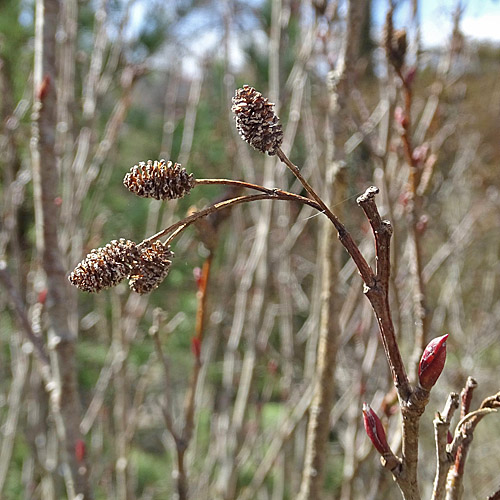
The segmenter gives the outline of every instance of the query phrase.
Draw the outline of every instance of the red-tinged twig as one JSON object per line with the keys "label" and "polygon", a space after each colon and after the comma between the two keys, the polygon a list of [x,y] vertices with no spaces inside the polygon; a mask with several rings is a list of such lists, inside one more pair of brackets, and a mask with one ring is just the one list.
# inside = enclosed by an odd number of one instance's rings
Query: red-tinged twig
{"label": "red-tinged twig", "polygon": [[[453,441],[449,447],[449,452],[454,463],[448,474],[446,488],[446,500],[461,500],[463,493],[463,479],[466,461],[476,426],[481,421],[483,417],[490,413],[497,412],[500,407],[500,392],[489,397],[485,398],[478,409],[474,411],[466,413],[457,425]],[[477,384],[475,380],[469,377],[461,395],[462,404],[467,410],[470,406],[471,394]]]}
{"label": "red-tinged twig", "polygon": [[[414,349],[411,367],[411,377],[415,378],[418,360],[426,344],[428,333],[428,317],[425,300],[425,288],[422,273],[423,267],[422,263],[421,238],[417,226],[419,221],[422,198],[419,189],[422,173],[422,169],[415,155],[415,150],[412,140],[412,117],[411,113],[412,101],[412,90],[413,78],[409,78],[405,67],[406,44],[406,35],[400,36],[401,32],[393,29],[392,18],[394,6],[390,7],[386,17],[386,51],[388,59],[401,83],[404,103],[402,115],[399,121],[401,126],[401,139],[407,163],[409,167],[409,193],[408,214],[410,234],[413,253],[410,266],[413,277],[413,294],[415,333]],[[400,47],[397,43],[397,39],[405,41]]]}
{"label": "red-tinged twig", "polygon": [[468,377],[465,385],[460,395],[460,417],[463,418],[469,413],[470,408],[474,391],[477,387],[477,382],[473,377]]}
{"label": "red-tinged twig", "polygon": [[178,470],[177,483],[179,498],[181,500],[188,498],[188,479],[185,464],[185,454],[193,436],[195,411],[195,397],[202,363],[200,353],[201,346],[204,336],[205,319],[206,315],[207,291],[213,256],[211,251],[203,265],[199,282],[197,296],[198,302],[196,320],[195,335],[193,339],[193,354],[195,360],[189,386],[186,395],[184,405],[184,424],[180,435],[180,439],[176,441],[176,446]]}
{"label": "red-tinged twig", "polygon": [[451,393],[448,397],[445,407],[442,413],[437,412],[433,422],[436,447],[436,458],[437,460],[435,477],[433,485],[433,491],[431,500],[444,500],[446,487],[446,479],[448,471],[452,462],[450,458],[450,454],[447,451],[448,434],[451,420],[456,410],[459,406],[459,395],[456,393]]}

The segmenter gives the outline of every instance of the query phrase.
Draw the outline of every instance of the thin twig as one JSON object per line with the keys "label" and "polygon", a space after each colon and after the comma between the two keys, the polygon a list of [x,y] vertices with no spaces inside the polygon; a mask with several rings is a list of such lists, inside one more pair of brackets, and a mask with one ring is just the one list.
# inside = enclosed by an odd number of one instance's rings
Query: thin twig
{"label": "thin twig", "polygon": [[451,393],[448,397],[445,407],[442,414],[437,413],[433,422],[434,426],[434,430],[436,447],[436,457],[437,461],[436,468],[436,472],[433,487],[433,491],[431,500],[444,500],[446,487],[446,477],[451,464],[450,455],[447,451],[447,442],[449,429],[451,420],[455,411],[459,406],[459,395],[456,393]]}
{"label": "thin twig", "polygon": [[170,242],[188,227],[199,219],[207,216],[220,210],[228,208],[238,204],[261,200],[279,200],[294,201],[311,206],[321,211],[319,206],[313,201],[298,195],[278,190],[271,189],[270,192],[266,192],[266,194],[242,196],[223,201],[210,206],[191,215],[175,223],[141,242],[138,247],[146,245],[172,232],[166,243]]}

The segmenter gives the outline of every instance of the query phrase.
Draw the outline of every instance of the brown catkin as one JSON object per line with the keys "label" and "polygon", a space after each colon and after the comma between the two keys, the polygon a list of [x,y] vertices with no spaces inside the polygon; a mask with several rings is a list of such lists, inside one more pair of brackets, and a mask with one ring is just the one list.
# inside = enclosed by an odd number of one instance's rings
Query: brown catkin
{"label": "brown catkin", "polygon": [[149,198],[153,198],[159,200],[170,200],[181,198],[190,192],[195,185],[195,181],[192,174],[188,174],[186,170],[176,163],[174,164],[169,160],[167,164],[164,160],[156,161],[149,160],[146,162],[140,162],[132,167],[129,173],[125,175],[123,183],[129,190],[140,197]]}
{"label": "brown catkin", "polygon": [[92,250],[75,268],[71,273],[68,278],[71,283],[78,288],[84,291],[91,292],[98,292],[102,290],[116,285],[125,278],[129,277],[132,269],[134,268],[139,257],[139,252],[136,245],[133,241],[122,239],[118,240],[113,240],[104,247]]}
{"label": "brown catkin", "polygon": [[282,143],[283,139],[283,130],[278,118],[275,113],[273,108],[275,104],[271,103],[252,87],[245,85],[241,88],[236,90],[235,95],[232,100],[233,104],[231,110],[235,114],[236,126],[241,137],[253,147],[258,150],[269,155],[275,155]]}
{"label": "brown catkin", "polygon": [[165,244],[160,241],[156,241],[140,250],[139,260],[130,277],[129,284],[130,288],[137,293],[142,294],[148,293],[157,288],[168,274],[174,254],[170,250],[170,246]]}

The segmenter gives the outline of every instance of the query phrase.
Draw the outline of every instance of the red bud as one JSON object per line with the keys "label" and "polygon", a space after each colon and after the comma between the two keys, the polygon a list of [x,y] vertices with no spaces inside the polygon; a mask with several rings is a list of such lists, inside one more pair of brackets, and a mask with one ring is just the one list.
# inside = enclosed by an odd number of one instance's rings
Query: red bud
{"label": "red bud", "polygon": [[82,439],[77,439],[75,445],[75,457],[77,461],[77,462],[81,462],[84,460],[86,452],[86,448],[85,443]]}
{"label": "red bud", "polygon": [[415,147],[412,153],[412,159],[417,163],[418,163],[422,164],[427,158],[429,154],[430,149],[429,144],[425,143],[421,145],[416,147]]}
{"label": "red bud", "polygon": [[191,348],[192,352],[198,362],[200,360],[201,350],[201,340],[197,337],[193,337],[191,341]]}
{"label": "red bud", "polygon": [[48,290],[45,288],[38,293],[38,295],[37,302],[43,305],[45,303],[47,296]]}
{"label": "red bud", "polygon": [[268,372],[272,375],[276,375],[276,374],[278,370],[278,363],[275,359],[271,359],[268,361],[267,368]]}
{"label": "red bud", "polygon": [[201,290],[203,283],[203,278],[202,269],[199,267],[195,267],[193,270],[193,274],[198,290]]}
{"label": "red bud", "polygon": [[404,128],[404,129],[408,127],[409,123],[408,117],[406,116],[405,111],[399,106],[395,108],[394,115],[395,120],[400,126]]}
{"label": "red bud", "polygon": [[429,390],[433,387],[443,370],[446,358],[446,341],[449,335],[447,334],[431,340],[425,349],[421,358],[419,366],[419,384],[425,389]]}
{"label": "red bud", "polygon": [[46,97],[50,89],[51,81],[50,75],[46,74],[43,78],[38,89],[37,96],[40,101],[43,101]]}
{"label": "red bud", "polygon": [[363,416],[364,426],[367,434],[374,446],[381,455],[392,452],[387,442],[386,434],[384,428],[380,419],[370,406],[364,402],[363,407]]}

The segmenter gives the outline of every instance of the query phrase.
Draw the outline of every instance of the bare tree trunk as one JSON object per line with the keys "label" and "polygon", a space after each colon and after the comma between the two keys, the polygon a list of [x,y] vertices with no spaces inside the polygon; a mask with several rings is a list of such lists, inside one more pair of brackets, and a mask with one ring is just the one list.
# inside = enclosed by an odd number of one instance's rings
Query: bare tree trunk
{"label": "bare tree trunk", "polygon": [[51,393],[51,407],[54,412],[63,469],[69,467],[64,474],[68,496],[82,494],[86,499],[91,497],[87,479],[87,467],[82,463],[77,463],[75,455],[75,446],[80,436],[79,428],[80,418],[80,404],[77,391],[75,357],[75,333],[70,331],[68,320],[68,297],[72,292],[68,283],[58,239],[59,213],[58,191],[59,187],[58,159],[55,152],[56,120],[56,33],[60,6],[58,0],[36,0],[35,64],[34,87],[34,107],[32,121],[32,139],[31,143],[35,206],[37,252],[46,280],[48,295],[46,304],[50,322],[49,343],[55,388]]}

